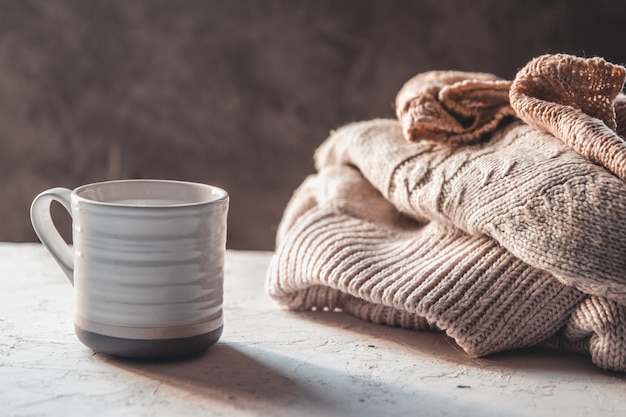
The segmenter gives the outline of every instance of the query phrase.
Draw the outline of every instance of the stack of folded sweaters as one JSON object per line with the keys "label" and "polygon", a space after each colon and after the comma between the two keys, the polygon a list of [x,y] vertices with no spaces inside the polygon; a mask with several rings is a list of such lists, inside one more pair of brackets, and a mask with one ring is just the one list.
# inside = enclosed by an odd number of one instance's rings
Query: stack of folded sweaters
{"label": "stack of folded sweaters", "polygon": [[604,369],[626,372],[626,142],[626,97],[622,93],[626,69],[599,58],[586,59],[560,54],[537,57],[520,70],[512,82],[488,74],[444,71],[421,73],[407,82],[396,96],[397,120],[373,120],[351,124],[334,131],[315,153],[317,173],[306,179],[290,200],[278,230],[277,248],[267,275],[266,290],[280,304],[291,309],[341,310],[372,322],[410,329],[444,331],[472,357],[541,344],[590,355],[595,364]]}

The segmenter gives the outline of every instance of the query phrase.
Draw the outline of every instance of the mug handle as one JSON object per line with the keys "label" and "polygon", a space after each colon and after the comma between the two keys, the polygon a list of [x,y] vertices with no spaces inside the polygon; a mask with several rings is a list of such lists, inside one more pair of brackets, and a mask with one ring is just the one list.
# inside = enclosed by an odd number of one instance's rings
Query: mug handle
{"label": "mug handle", "polygon": [[52,201],[57,201],[64,207],[71,216],[71,190],[65,188],[59,187],[44,191],[37,196],[33,201],[30,210],[31,221],[34,229],[38,237],[45,247],[50,253],[66,275],[72,285],[74,284],[73,275],[74,264],[73,255],[73,251],[61,236],[52,219],[50,208]]}

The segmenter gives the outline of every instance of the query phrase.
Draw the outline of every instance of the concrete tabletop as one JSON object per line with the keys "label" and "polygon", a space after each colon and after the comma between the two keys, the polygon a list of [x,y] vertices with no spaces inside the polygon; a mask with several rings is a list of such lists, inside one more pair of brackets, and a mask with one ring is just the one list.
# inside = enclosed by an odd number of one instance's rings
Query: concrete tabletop
{"label": "concrete tabletop", "polygon": [[222,339],[205,354],[193,359],[165,362],[126,361],[94,353],[78,341],[73,332],[73,295],[69,282],[41,245],[0,243],[0,416],[376,416],[605,416],[626,416],[626,375],[601,371],[586,357],[561,352],[537,350],[511,352],[480,359],[471,359],[442,334],[406,331],[367,323],[340,313],[320,312],[288,312],[275,305],[264,293],[264,275],[272,253],[228,251],[226,261],[225,292],[225,327]]}

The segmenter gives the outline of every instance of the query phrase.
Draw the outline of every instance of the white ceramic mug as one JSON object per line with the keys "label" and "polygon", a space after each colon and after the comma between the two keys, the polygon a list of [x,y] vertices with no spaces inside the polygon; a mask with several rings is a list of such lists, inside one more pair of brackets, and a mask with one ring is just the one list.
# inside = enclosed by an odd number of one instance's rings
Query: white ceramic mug
{"label": "white ceramic mug", "polygon": [[[121,180],[84,185],[74,190],[55,188],[43,192],[34,199],[31,208],[31,220],[37,235],[73,284],[75,299],[75,330],[80,340],[94,350],[118,356],[135,357],[171,357],[200,353],[217,341],[222,333],[223,272],[226,240],[226,228],[229,199],[227,192],[217,187],[198,183],[162,180]],[[71,215],[73,248],[67,245],[55,227],[50,212],[51,201],[59,201]]]}

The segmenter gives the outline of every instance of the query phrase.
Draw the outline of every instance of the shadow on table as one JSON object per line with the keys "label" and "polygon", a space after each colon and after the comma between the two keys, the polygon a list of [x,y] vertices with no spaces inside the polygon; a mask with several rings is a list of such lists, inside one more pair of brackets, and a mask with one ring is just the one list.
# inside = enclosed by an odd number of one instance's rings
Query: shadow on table
{"label": "shadow on table", "polygon": [[523,370],[528,373],[534,372],[562,376],[579,374],[594,375],[601,377],[611,377],[626,382],[626,374],[602,370],[593,364],[590,356],[583,355],[545,347],[534,347],[496,353],[485,357],[473,358],[466,354],[460,346],[443,332],[429,331],[415,331],[370,323],[341,312],[290,312],[288,313],[319,324],[363,335],[363,340],[377,340],[387,345],[393,345],[411,351],[416,355],[427,356],[450,363],[478,369],[500,371],[514,371]]}
{"label": "shadow on table", "polygon": [[[182,396],[187,401],[192,401],[204,409],[210,409],[217,415],[242,415],[301,416],[358,416],[363,417],[387,415],[408,416],[419,410],[427,415],[440,415],[445,408],[445,415],[499,415],[496,409],[486,414],[471,402],[458,399],[453,402],[441,395],[416,387],[410,389],[388,382],[313,364],[307,361],[264,350],[256,346],[219,342],[204,355],[194,359],[160,363],[127,361],[101,356],[109,364],[148,378],[154,379],[184,392]],[[509,417],[519,416],[514,412],[506,412]]]}
{"label": "shadow on table", "polygon": [[[259,341],[220,341],[202,356],[188,360],[167,362],[133,362],[97,355],[109,364],[132,373],[161,382],[180,391],[183,398],[203,409],[213,410],[216,415],[329,416],[346,416],[415,415],[417,409],[421,415],[441,415],[520,416],[522,411],[496,407],[507,407],[505,403],[485,401],[484,394],[479,394],[480,386],[465,386],[463,380],[480,381],[489,388],[496,380],[506,385],[508,375],[515,379],[511,384],[521,386],[528,381],[536,387],[548,381],[584,380],[592,384],[597,381],[606,384],[612,379],[620,384],[626,380],[626,376],[602,371],[594,366],[588,357],[551,350],[529,349],[492,355],[488,358],[472,359],[442,333],[410,331],[369,323],[345,314],[286,312],[298,320],[308,320],[316,326],[323,326],[319,333],[327,336],[334,329],[346,340],[355,340],[353,353],[367,354],[368,350],[383,352],[389,361],[400,357],[409,359],[407,367],[414,363],[431,364],[432,369],[443,374],[426,374],[403,381],[397,377],[384,377],[379,373],[373,376],[367,373],[367,361],[361,358],[359,366],[346,367],[347,356],[340,354],[332,364],[333,350],[320,341],[319,348],[300,352],[296,344],[274,350],[275,344]],[[376,364],[383,373],[385,361]],[[405,377],[412,373],[402,370]]]}
{"label": "shadow on table", "polygon": [[247,400],[253,397],[264,402],[288,403],[291,398],[300,397],[306,389],[292,379],[278,372],[251,355],[245,353],[236,347],[219,341],[204,354],[195,358],[167,361],[134,361],[115,358],[102,355],[103,359],[112,365],[146,376],[156,378],[164,382],[186,389],[189,393],[216,399],[231,401]]}

